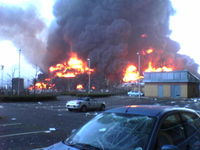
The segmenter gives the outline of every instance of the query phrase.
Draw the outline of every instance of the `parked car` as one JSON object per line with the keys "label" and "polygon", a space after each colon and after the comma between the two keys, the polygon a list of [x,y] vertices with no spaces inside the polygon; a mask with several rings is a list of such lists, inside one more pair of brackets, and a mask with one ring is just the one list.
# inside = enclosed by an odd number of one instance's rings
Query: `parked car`
{"label": "parked car", "polygon": [[138,95],[143,96],[144,96],[144,93],[143,93],[139,91],[130,91],[126,94],[128,94],[128,96],[140,96]]}
{"label": "parked car", "polygon": [[78,130],[72,133],[72,135],[64,141],[43,149],[46,150],[112,150],[200,150],[200,117],[195,111],[190,109],[173,107],[169,106],[137,105],[132,105],[130,106],[126,106],[105,111],[105,112],[98,115]]}
{"label": "parked car", "polygon": [[101,111],[105,110],[106,104],[105,106],[105,102],[98,101],[89,97],[85,97],[83,98],[79,98],[75,100],[68,101],[66,104],[66,106],[69,111],[76,110],[83,111],[81,112],[86,112],[87,110],[98,109],[96,110],[101,110]]}

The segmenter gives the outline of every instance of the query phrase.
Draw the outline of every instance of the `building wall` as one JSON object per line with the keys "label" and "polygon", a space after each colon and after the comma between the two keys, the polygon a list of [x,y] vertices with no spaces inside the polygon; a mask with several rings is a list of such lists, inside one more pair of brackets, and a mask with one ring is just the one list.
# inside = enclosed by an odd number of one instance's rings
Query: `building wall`
{"label": "building wall", "polygon": [[181,86],[181,97],[188,98],[188,84],[184,84],[182,85]]}
{"label": "building wall", "polygon": [[188,83],[188,88],[187,86],[188,93],[188,97],[199,97],[200,96],[199,91],[199,84],[197,83]]}
{"label": "building wall", "polygon": [[170,97],[170,85],[168,84],[166,85],[164,85],[164,97]]}
{"label": "building wall", "polygon": [[145,91],[144,95],[145,93],[145,96],[152,97],[157,97],[158,95],[158,91],[157,84],[149,83],[151,84],[147,83],[149,84],[145,84],[144,93]]}
{"label": "building wall", "polygon": [[[171,92],[172,92],[171,90],[172,86],[178,86],[178,87],[180,91],[178,92],[180,92],[177,97],[181,97],[185,98],[189,97],[188,93],[192,93],[193,93],[194,89],[192,90],[191,91],[191,87],[189,88],[188,87],[189,85],[186,83],[146,83],[145,86],[145,96],[152,97],[173,97]],[[163,93],[160,94],[159,91],[159,86],[162,87]],[[187,89],[190,89],[191,92],[189,92],[189,90]]]}

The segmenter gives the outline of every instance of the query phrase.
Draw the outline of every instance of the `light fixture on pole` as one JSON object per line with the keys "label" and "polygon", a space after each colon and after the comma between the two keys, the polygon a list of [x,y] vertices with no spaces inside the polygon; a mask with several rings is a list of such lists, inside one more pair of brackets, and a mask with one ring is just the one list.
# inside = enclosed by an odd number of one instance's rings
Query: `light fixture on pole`
{"label": "light fixture on pole", "polygon": [[141,92],[140,79],[141,66],[140,62],[141,64],[140,59],[140,54],[141,53],[137,52],[138,58],[138,66],[139,78],[138,82],[139,92],[139,98],[141,98]]}
{"label": "light fixture on pole", "polygon": [[90,93],[91,80],[90,73],[91,75],[90,68],[90,59],[88,57],[87,61],[88,60],[89,73],[88,74],[88,93]]}

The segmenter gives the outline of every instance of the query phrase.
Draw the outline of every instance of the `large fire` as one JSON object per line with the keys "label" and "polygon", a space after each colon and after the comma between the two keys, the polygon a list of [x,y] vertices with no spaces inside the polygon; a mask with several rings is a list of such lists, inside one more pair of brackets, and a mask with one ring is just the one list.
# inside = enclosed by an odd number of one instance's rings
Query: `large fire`
{"label": "large fire", "polygon": [[148,68],[144,70],[146,71],[144,72],[166,72],[173,71],[173,67],[169,67],[165,66],[157,68],[156,68],[152,66],[152,62],[149,62],[148,64]]}
{"label": "large fire", "polygon": [[[138,68],[133,65],[129,65],[126,70],[124,74],[124,76],[123,81],[126,82],[134,82],[138,80],[143,78],[143,76],[140,76],[138,70],[136,69]],[[146,72],[167,72],[175,70],[172,68],[174,67],[166,67],[168,66],[159,67],[157,68],[152,66],[152,62],[150,61],[148,64],[148,68],[143,71]]]}
{"label": "large fire", "polygon": [[137,68],[133,65],[129,65],[126,70],[124,74],[124,76],[123,81],[126,82],[134,82],[142,78],[142,76],[140,76],[138,70],[137,72]]}
{"label": "large fire", "polygon": [[[56,77],[63,78],[73,78],[77,76],[78,75],[83,74],[85,73],[90,74],[95,71],[94,70],[94,69],[89,68],[87,65],[87,63],[82,60],[78,58],[76,53],[71,53],[71,56],[68,61],[58,64],[55,65],[50,67],[49,70],[51,74],[51,78],[45,79],[45,81],[43,82],[36,82],[35,85],[29,87],[30,90],[34,90],[34,89],[38,90],[45,89],[51,89],[56,86],[54,85],[56,84],[50,84],[49,81]],[[81,90],[84,87],[81,85],[77,85],[77,87],[76,88]]]}
{"label": "large fire", "polygon": [[[126,70],[124,74],[123,81],[126,82],[135,82],[142,78],[144,77],[142,76],[140,76],[139,71],[138,73],[137,67],[136,67],[133,65],[129,65],[126,69]],[[166,72],[173,71],[174,69],[174,67],[167,65],[160,67],[156,67],[152,65],[152,61],[149,61],[148,64],[148,68],[147,68],[143,70],[143,67],[142,69],[141,67],[142,71],[147,72]],[[152,48],[148,48],[150,49],[142,50],[138,53],[141,55],[148,55],[155,52],[156,51]],[[144,38],[148,35],[145,34],[140,37]]]}
{"label": "large fire", "polygon": [[71,78],[76,77],[76,76],[81,74],[94,72],[94,69],[89,68],[85,62],[78,58],[76,53],[71,53],[71,57],[70,57],[69,61],[65,62],[61,64],[56,64],[58,65],[52,66],[50,67],[49,70],[54,76],[54,77]]}

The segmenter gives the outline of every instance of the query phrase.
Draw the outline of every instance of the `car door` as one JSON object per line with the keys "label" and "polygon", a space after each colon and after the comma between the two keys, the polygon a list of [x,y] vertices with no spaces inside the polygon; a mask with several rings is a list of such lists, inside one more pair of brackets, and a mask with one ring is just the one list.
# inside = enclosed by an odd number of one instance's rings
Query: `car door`
{"label": "car door", "polygon": [[160,127],[159,127],[157,136],[155,150],[161,150],[162,146],[165,145],[172,145],[179,146],[180,150],[187,150],[185,145],[181,145],[181,147],[179,144],[184,141],[186,137],[185,134],[183,126],[181,122],[181,119],[179,114],[178,113],[174,113],[166,116],[165,117],[160,124]]}
{"label": "car door", "polygon": [[187,138],[185,142],[186,144],[187,142],[187,145],[188,149],[186,150],[200,150],[200,120],[199,116],[194,113],[186,112],[182,112],[181,115],[181,119],[182,117],[183,124],[186,134]]}
{"label": "car door", "polygon": [[92,102],[91,98],[87,97],[86,99],[85,97],[85,101],[87,104],[87,108],[90,109],[92,108]]}

